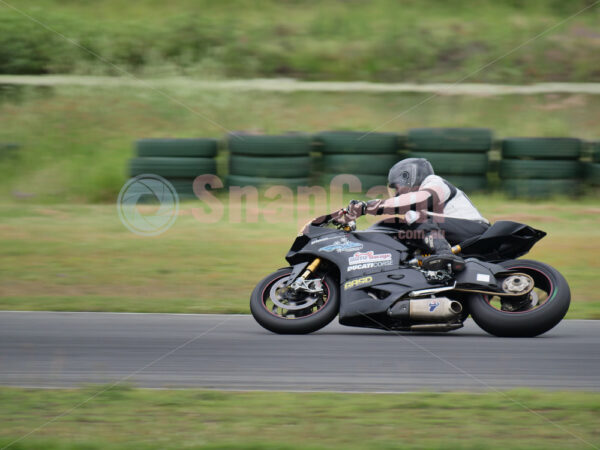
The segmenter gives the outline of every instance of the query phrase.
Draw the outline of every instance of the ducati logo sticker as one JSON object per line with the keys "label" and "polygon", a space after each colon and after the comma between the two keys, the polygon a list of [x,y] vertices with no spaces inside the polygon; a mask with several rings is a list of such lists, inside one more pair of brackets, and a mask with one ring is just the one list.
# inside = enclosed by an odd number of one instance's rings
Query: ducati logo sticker
{"label": "ducati logo sticker", "polygon": [[368,251],[366,252],[357,252],[352,256],[348,258],[348,265],[347,272],[359,270],[370,269],[378,267],[387,266],[392,265],[392,257],[391,253],[374,254],[374,251]]}

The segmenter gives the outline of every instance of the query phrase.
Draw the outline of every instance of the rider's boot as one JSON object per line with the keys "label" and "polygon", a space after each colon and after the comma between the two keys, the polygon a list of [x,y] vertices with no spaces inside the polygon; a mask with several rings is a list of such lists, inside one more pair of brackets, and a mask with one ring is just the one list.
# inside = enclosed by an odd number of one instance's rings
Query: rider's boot
{"label": "rider's boot", "polygon": [[446,269],[449,264],[453,272],[458,272],[464,270],[465,266],[465,262],[464,259],[452,253],[451,247],[447,240],[443,236],[439,230],[434,230],[425,233],[423,240],[424,244],[431,250],[431,255],[423,259],[422,266],[425,270],[432,270],[434,271]]}

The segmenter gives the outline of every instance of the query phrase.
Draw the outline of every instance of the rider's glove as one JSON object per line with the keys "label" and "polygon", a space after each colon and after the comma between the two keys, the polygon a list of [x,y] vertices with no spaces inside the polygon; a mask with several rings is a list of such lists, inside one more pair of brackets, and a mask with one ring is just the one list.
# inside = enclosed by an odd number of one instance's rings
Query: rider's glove
{"label": "rider's glove", "polygon": [[347,208],[339,210],[331,214],[334,221],[340,224],[345,225],[355,221],[359,217],[365,214],[366,206],[367,206],[365,202],[354,200],[352,200]]}
{"label": "rider's glove", "polygon": [[349,220],[355,220],[359,217],[365,214],[366,209],[367,205],[364,201],[351,200],[346,210],[346,214]]}

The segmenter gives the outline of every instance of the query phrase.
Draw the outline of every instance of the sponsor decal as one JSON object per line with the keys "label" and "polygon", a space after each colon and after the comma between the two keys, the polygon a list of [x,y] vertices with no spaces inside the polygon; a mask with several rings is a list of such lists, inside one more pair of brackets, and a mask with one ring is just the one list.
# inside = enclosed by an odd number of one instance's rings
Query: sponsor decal
{"label": "sponsor decal", "polygon": [[351,257],[349,257],[348,262],[349,265],[361,264],[375,262],[391,261],[392,257],[391,253],[375,254],[374,251],[368,251],[366,252],[357,252]]}
{"label": "sponsor decal", "polygon": [[355,287],[364,285],[372,282],[373,278],[370,276],[366,276],[368,277],[359,278],[354,280],[348,281],[344,284],[344,290],[347,290]]}
{"label": "sponsor decal", "polygon": [[440,302],[438,301],[432,301],[428,304],[429,308],[429,312],[433,312],[440,304]]}
{"label": "sponsor decal", "polygon": [[374,268],[392,265],[392,261],[390,259],[389,261],[385,261],[368,263],[360,264],[356,264],[348,266],[347,271],[348,272],[359,270],[373,269]]}
{"label": "sponsor decal", "polygon": [[330,252],[335,252],[339,253],[344,252],[349,252],[359,250],[363,248],[362,244],[356,242],[350,241],[346,238],[342,238],[330,245],[320,248],[319,251]]}
{"label": "sponsor decal", "polygon": [[318,243],[333,239],[337,238],[339,236],[327,236],[329,237],[316,238],[311,240],[310,243],[312,245],[318,244]]}

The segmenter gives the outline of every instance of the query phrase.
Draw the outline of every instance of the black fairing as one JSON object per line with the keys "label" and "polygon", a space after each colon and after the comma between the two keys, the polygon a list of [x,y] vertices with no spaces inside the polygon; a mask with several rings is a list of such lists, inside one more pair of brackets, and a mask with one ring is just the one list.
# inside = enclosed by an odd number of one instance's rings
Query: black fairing
{"label": "black fairing", "polygon": [[[286,260],[293,266],[318,257],[330,264],[336,266],[339,271],[339,278],[341,297],[339,319],[340,323],[348,326],[378,327],[378,323],[391,327],[387,311],[394,302],[411,291],[443,286],[443,284],[433,283],[427,280],[421,271],[404,266],[409,254],[408,248],[393,237],[398,231],[382,232],[362,231],[350,233],[321,227],[311,226],[306,234],[297,238],[286,256]],[[386,257],[370,267],[370,262],[359,264],[351,260],[362,255],[369,255],[371,251],[373,257]],[[367,279],[370,281],[350,286],[348,282]]]}
{"label": "black fairing", "polygon": [[525,254],[541,239],[546,236],[545,232],[533,228],[527,225],[510,221],[497,221],[490,228],[481,235],[470,238],[460,244],[463,256],[475,257],[485,261],[500,261],[517,258]]}
{"label": "black fairing", "polygon": [[339,273],[340,297],[339,321],[343,325],[380,328],[402,329],[407,325],[391,318],[387,311],[400,299],[405,298],[412,291],[449,286],[456,282],[456,288],[472,288],[490,290],[498,289],[496,275],[507,272],[505,268],[492,262],[515,258],[526,253],[545,233],[522,224],[506,221],[496,223],[483,234],[461,243],[466,260],[465,270],[457,274],[453,280],[442,281],[427,279],[424,272],[407,264],[412,255],[408,248],[396,238],[398,229],[386,227],[371,228],[367,231],[350,232],[310,225],[306,233],[297,237],[285,258],[294,268],[294,274],[298,275],[304,270],[307,261],[312,261],[318,256],[323,262],[321,267],[328,271],[337,269]]}

